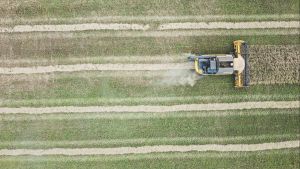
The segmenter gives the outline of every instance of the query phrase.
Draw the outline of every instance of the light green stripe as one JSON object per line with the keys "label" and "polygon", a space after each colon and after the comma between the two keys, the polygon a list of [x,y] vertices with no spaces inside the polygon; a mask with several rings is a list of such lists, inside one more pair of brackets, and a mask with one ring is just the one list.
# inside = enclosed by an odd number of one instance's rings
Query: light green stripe
{"label": "light green stripe", "polygon": [[20,105],[23,106],[32,106],[36,107],[45,106],[81,105],[128,105],[141,104],[148,105],[155,104],[159,103],[169,105],[181,103],[220,103],[221,101],[225,103],[234,102],[234,100],[255,101],[269,101],[274,100],[272,101],[279,100],[297,100],[299,96],[295,95],[261,95],[258,94],[254,95],[225,95],[221,97],[219,96],[202,96],[170,97],[145,97],[111,98],[73,98],[59,99],[61,98],[53,99],[32,99],[12,100],[0,99],[0,107],[12,107]]}
{"label": "light green stripe", "polygon": [[196,16],[198,15],[174,16],[92,16],[88,17],[64,18],[27,18],[29,19],[19,18],[13,19],[9,18],[1,19],[0,24],[14,24],[29,23],[27,22],[34,23],[45,23],[43,22],[52,23],[72,23],[95,22],[131,22],[135,21],[142,22],[160,22],[165,21],[163,22],[170,21],[174,22],[177,21],[251,21],[256,20],[254,21],[277,20],[295,20],[299,19],[299,14],[286,14],[278,15],[274,14],[272,15],[202,15]]}
{"label": "light green stripe", "polygon": [[242,110],[242,111],[231,110],[227,111],[228,110],[216,111],[202,111],[180,112],[165,112],[143,113],[144,112],[138,113],[125,112],[123,113],[85,113],[71,114],[67,113],[39,115],[24,115],[14,114],[4,115],[0,115],[0,121],[17,121],[40,120],[66,120],[89,119],[119,119],[123,120],[134,119],[146,119],[169,118],[181,118],[204,117],[214,117],[237,116],[260,116],[280,114],[300,114],[298,111],[298,108],[294,109],[279,109],[282,111],[271,111],[274,109],[268,109],[267,111],[263,109]]}
{"label": "light green stripe", "polygon": [[260,154],[260,155],[283,154],[297,153],[299,151],[296,147],[295,149],[290,149],[276,150],[256,152],[202,152],[193,153],[195,152],[181,153],[161,153],[143,154],[125,155],[105,156],[99,155],[101,156],[79,156],[81,157],[73,156],[71,157],[58,155],[56,156],[37,157],[29,156],[20,156],[14,157],[10,156],[2,157],[1,156],[0,161],[17,161],[40,162],[55,162],[73,160],[85,162],[83,161],[115,161],[127,159],[128,160],[154,159],[172,159],[176,158],[180,159],[185,158],[192,158],[190,159],[199,158],[233,158],[246,157]]}

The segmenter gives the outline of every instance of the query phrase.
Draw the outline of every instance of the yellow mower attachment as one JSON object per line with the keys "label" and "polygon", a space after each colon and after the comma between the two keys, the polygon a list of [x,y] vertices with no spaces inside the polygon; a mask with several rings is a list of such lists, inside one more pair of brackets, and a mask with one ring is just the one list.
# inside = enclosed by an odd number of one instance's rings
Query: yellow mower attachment
{"label": "yellow mower attachment", "polygon": [[203,73],[202,69],[199,69],[198,65],[199,59],[197,58],[195,58],[194,62],[195,70],[197,74],[202,75]]}
{"label": "yellow mower attachment", "polygon": [[250,80],[249,66],[248,62],[249,56],[248,46],[246,42],[242,40],[238,40],[234,41],[234,57],[235,55],[234,62],[234,70],[235,82],[235,86],[236,88],[247,87],[249,86]]}

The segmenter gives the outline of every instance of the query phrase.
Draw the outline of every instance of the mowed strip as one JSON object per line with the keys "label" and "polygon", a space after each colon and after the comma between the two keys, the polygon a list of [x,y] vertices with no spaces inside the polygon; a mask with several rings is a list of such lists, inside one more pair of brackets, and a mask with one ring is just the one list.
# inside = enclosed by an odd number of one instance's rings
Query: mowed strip
{"label": "mowed strip", "polygon": [[268,101],[266,102],[251,102],[229,103],[202,104],[187,104],[167,106],[147,106],[143,105],[135,106],[101,106],[79,107],[69,106],[55,107],[51,107],[35,108],[31,107],[11,108],[4,107],[0,108],[0,114],[13,114],[17,113],[30,114],[35,114],[58,113],[91,113],[114,112],[154,112],[152,113],[159,112],[168,112],[189,111],[212,110],[230,110],[253,109],[262,109],[275,108],[279,109],[292,108],[299,108],[299,101]]}
{"label": "mowed strip", "polygon": [[[296,109],[291,110],[287,109],[273,109],[266,110],[259,109],[255,110],[250,110],[243,114],[226,116],[206,117],[201,116],[185,117],[183,112],[181,117],[171,115],[158,118],[150,118],[138,119],[134,117],[130,119],[112,118],[96,118],[92,119],[80,118],[67,118],[67,116],[77,116],[77,114],[64,114],[65,119],[53,119],[52,117],[59,114],[27,115],[29,114],[1,115],[0,145],[0,149],[10,149],[14,148],[21,149],[70,148],[101,148],[124,147],[153,146],[151,145],[187,145],[220,144],[247,144],[298,140],[298,131],[299,114]],[[23,117],[23,120],[13,120],[13,116]],[[206,138],[220,138],[215,140],[206,140]],[[229,140],[222,140],[222,138],[233,138]],[[262,115],[257,114],[262,111]],[[62,113],[58,115],[62,118]],[[240,110],[241,113],[246,110]],[[265,114],[268,110],[269,114]],[[84,116],[83,112],[80,116]],[[141,112],[140,116],[144,115]]]}
{"label": "mowed strip", "polygon": [[280,28],[299,28],[299,21],[265,21],[261,22],[207,22],[209,23],[203,22],[193,22],[177,23],[173,23],[161,24],[158,29],[161,30],[166,30],[187,29],[255,29]]}
{"label": "mowed strip", "polygon": [[12,60],[14,59],[0,59],[0,68],[3,67],[17,67],[20,65],[26,66],[24,67],[34,66],[38,66],[61,65],[68,65],[81,63],[82,64],[124,64],[128,63],[133,64],[143,64],[148,63],[146,64],[152,63],[150,64],[157,63],[155,64],[166,63],[179,63],[186,62],[188,54],[176,54],[172,55],[148,55],[142,56],[144,55],[130,56],[105,56],[77,57],[55,58],[49,59],[45,58],[33,59],[28,58],[22,59]]}
{"label": "mowed strip", "polygon": [[213,151],[227,152],[244,151],[248,152],[255,151],[274,150],[278,149],[297,148],[299,147],[300,142],[298,139],[293,141],[277,142],[270,143],[254,144],[235,144],[219,145],[215,144],[199,145],[186,145],[182,146],[178,145],[165,145],[153,146],[131,147],[105,148],[88,148],[66,149],[62,148],[46,149],[0,149],[0,156],[9,156],[30,155],[40,156],[47,155],[66,155],[70,156],[79,155],[111,155],[134,154],[143,154],[152,153],[175,152],[185,152],[196,151],[200,152]]}
{"label": "mowed strip", "polygon": [[256,143],[273,142],[293,140],[298,139],[300,135],[298,134],[290,135],[292,134],[259,134],[261,135],[241,136],[215,137],[168,137],[146,138],[136,138],[130,139],[126,138],[120,139],[109,139],[87,140],[71,140],[41,141],[37,140],[33,141],[1,141],[0,145],[0,149],[7,149],[11,147],[18,149],[39,149],[62,148],[102,148],[125,147],[153,146],[156,145],[190,145],[221,144],[243,144]]}
{"label": "mowed strip", "polygon": [[[19,34],[13,37],[15,40],[32,39],[32,38],[39,39],[43,38],[52,39],[58,39],[62,38],[71,39],[76,37],[81,38],[88,38],[92,37],[103,38],[113,37],[124,38],[128,38],[163,37],[173,38],[180,37],[197,37],[220,36],[260,36],[267,35],[271,36],[280,35],[298,35],[299,33],[298,28],[289,28],[285,29],[281,28],[282,29],[267,29],[267,31],[261,31],[261,29],[217,29],[219,30],[211,29],[204,29],[198,30],[194,29],[186,30],[169,30],[164,31],[158,30],[152,31],[132,31],[128,30],[118,31],[91,32],[91,31],[80,34],[76,34],[73,32],[53,32],[46,34],[43,32],[35,32],[31,34]],[[8,36],[3,34],[3,37],[7,38]],[[9,37],[13,36],[10,33]]]}
{"label": "mowed strip", "polygon": [[262,15],[184,15],[170,16],[172,15],[166,16],[128,16],[90,16],[86,17],[58,18],[53,17],[49,18],[37,18],[39,17],[31,18],[0,18],[0,24],[10,24],[18,22],[31,23],[52,22],[50,23],[62,22],[66,23],[89,22],[121,22],[144,21],[148,22],[177,21],[189,21],[193,20],[198,21],[220,21],[229,20],[244,21],[261,20],[265,21],[270,20],[295,20],[299,19],[299,15],[295,14],[280,14],[282,15],[274,14],[266,14]]}
{"label": "mowed strip", "polygon": [[[4,42],[0,46],[0,51],[2,60],[9,59],[17,60],[20,59],[33,58],[31,59],[59,58],[63,59],[67,57],[72,57],[76,56],[81,58],[85,57],[114,56],[138,56],[169,55],[189,52],[214,53],[229,53],[233,41],[242,37],[240,35],[233,36],[227,35],[225,32],[224,36],[208,36],[202,35],[206,38],[199,36],[183,36],[178,39],[169,37],[169,38],[162,37],[158,38],[154,37],[138,37],[134,38],[130,37],[124,38],[114,37],[101,38],[102,34],[106,33],[106,31],[103,32],[95,31],[94,32],[66,33],[51,33],[17,34],[3,34],[1,41]],[[290,35],[281,36],[277,35],[264,36],[253,35],[243,37],[250,44],[260,45],[267,44],[279,45],[288,44],[298,44],[298,36]],[[212,47],[210,42],[215,42]],[[220,30],[209,30],[212,31],[217,32]],[[259,31],[262,32],[270,32],[269,31]],[[114,31],[116,32],[123,32],[124,31]],[[139,34],[140,31],[134,32]],[[67,34],[70,36],[63,36]],[[59,35],[64,35],[60,37]]]}
{"label": "mowed strip", "polygon": [[96,30],[149,30],[152,26],[154,30],[165,30],[188,29],[259,29],[282,28],[299,28],[299,21],[263,21],[261,22],[207,22],[188,22],[170,23],[160,24],[157,28],[155,25],[147,24],[133,24],[111,23],[106,24],[104,23],[92,23],[74,24],[46,25],[17,25],[13,27],[0,27],[0,32],[5,33],[12,33],[35,32],[66,32]]}
{"label": "mowed strip", "polygon": [[153,113],[133,113],[129,112],[123,113],[83,113],[72,114],[72,117],[68,114],[50,114],[35,116],[37,115],[19,114],[10,114],[2,115],[0,121],[19,121],[32,120],[30,121],[37,120],[63,120],[67,119],[69,120],[88,119],[86,120],[93,119],[111,119],[109,120],[118,119],[122,120],[139,119],[149,119],[172,118],[176,118],[211,117],[220,117],[239,116],[243,116],[243,115],[247,116],[251,115],[252,116],[258,116],[277,115],[275,114],[282,115],[292,115],[299,114],[296,107],[295,109],[279,109],[281,110],[275,109],[256,109],[260,111],[249,109],[251,110],[231,110],[209,111],[196,111],[188,112],[190,111],[180,112],[175,112],[159,113],[161,112]]}
{"label": "mowed strip", "polygon": [[222,95],[222,98],[218,95],[204,96],[188,96],[166,97],[168,96],[162,97],[138,97],[116,98],[107,98],[103,97],[93,98],[66,98],[38,99],[4,99],[0,100],[0,107],[26,107],[28,106],[39,107],[47,105],[48,106],[69,106],[73,105],[80,106],[92,106],[99,105],[97,106],[124,105],[154,105],[158,104],[169,105],[173,105],[174,103],[181,104],[188,104],[221,103],[226,103],[252,101],[290,101],[298,99],[298,95],[288,94],[260,94],[252,93],[246,97],[243,95]]}
{"label": "mowed strip", "polygon": [[166,70],[192,69],[193,65],[189,63],[173,63],[171,64],[86,64],[64,65],[46,66],[26,67],[0,68],[0,74],[28,74],[41,73],[62,72],[88,71],[115,71],[119,70],[128,71],[139,71],[137,70],[145,71]]}
{"label": "mowed strip", "polygon": [[67,25],[63,24],[59,25],[18,25],[11,28],[9,27],[0,27],[0,32],[20,33],[25,32],[62,32],[77,31],[98,30],[145,30],[149,29],[149,25],[137,24],[132,24],[112,23],[108,24],[100,23],[85,23],[83,24],[71,24]]}

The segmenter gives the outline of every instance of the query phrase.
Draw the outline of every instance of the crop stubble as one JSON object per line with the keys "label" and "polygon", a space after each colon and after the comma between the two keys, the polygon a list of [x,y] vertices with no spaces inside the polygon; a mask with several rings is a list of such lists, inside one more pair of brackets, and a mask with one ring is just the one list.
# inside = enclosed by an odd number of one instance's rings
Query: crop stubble
{"label": "crop stubble", "polygon": [[298,49],[300,45],[266,45],[262,46],[256,45],[250,45],[250,63],[251,79],[251,83],[257,84],[261,83],[266,84],[278,84],[287,83],[294,84],[299,83],[299,77],[300,53]]}

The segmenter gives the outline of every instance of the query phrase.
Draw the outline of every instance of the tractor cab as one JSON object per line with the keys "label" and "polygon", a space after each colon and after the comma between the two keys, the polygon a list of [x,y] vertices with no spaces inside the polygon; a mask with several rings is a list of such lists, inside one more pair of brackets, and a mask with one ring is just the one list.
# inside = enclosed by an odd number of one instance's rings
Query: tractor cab
{"label": "tractor cab", "polygon": [[194,55],[190,55],[188,59],[194,62],[194,65],[196,73],[200,75],[220,75],[233,74],[234,72],[233,64],[234,56],[232,55],[202,55],[196,56]]}
{"label": "tractor cab", "polygon": [[202,69],[203,74],[216,74],[218,71],[218,58],[216,57],[208,57],[202,56],[204,57],[199,57],[198,60],[198,65],[199,69]]}
{"label": "tractor cab", "polygon": [[194,63],[194,68],[196,73],[200,75],[234,75],[235,79],[235,87],[238,88],[245,87],[249,86],[250,80],[248,60],[249,60],[249,53],[248,46],[246,42],[241,40],[238,40],[233,42],[234,46],[234,51],[229,54],[223,54],[203,55],[199,55],[191,54],[188,56],[188,60]]}

